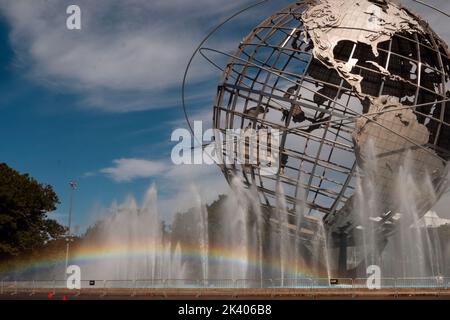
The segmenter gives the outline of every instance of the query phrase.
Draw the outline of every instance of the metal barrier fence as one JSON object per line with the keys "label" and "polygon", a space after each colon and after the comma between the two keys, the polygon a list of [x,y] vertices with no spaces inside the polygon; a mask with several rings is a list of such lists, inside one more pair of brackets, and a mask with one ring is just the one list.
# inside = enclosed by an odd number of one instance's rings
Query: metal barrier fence
{"label": "metal barrier fence", "polygon": [[272,284],[274,289],[285,289],[283,288],[290,289],[312,289],[313,287],[313,280],[308,278],[297,278],[293,279],[274,279],[272,280]]}
{"label": "metal barrier fence", "polygon": [[442,287],[445,289],[450,289],[450,278],[442,278]]}
{"label": "metal barrier fence", "polygon": [[1,286],[0,293],[3,294],[10,294],[12,295],[17,294],[17,281],[3,281],[1,282]]}
{"label": "metal barrier fence", "polygon": [[272,288],[273,286],[273,280],[271,279],[237,279],[235,282],[235,288],[240,289],[238,288],[255,289],[263,289]]}
{"label": "metal barrier fence", "polygon": [[139,288],[140,289],[152,290],[157,289],[161,289],[166,287],[166,280],[162,279],[153,279],[149,280],[143,279],[139,279],[135,281],[135,289]]}
{"label": "metal barrier fence", "polygon": [[186,289],[191,289],[200,288],[201,283],[200,280],[196,279],[167,279],[165,283],[165,288],[169,288]]}
{"label": "metal barrier fence", "polygon": [[201,280],[200,283],[201,287],[207,289],[231,289],[235,288],[235,284],[234,280],[230,279],[213,279],[209,280]]}
{"label": "metal barrier fence", "polygon": [[[166,297],[166,293],[184,289],[189,292],[199,291],[198,296],[210,292],[233,292],[233,296],[240,294],[242,289],[259,294],[269,295],[286,294],[337,294],[342,295],[381,291],[389,292],[395,295],[425,293],[436,295],[443,293],[450,294],[450,277],[434,277],[432,278],[381,278],[378,283],[366,278],[339,278],[333,279],[323,278],[267,279],[210,279],[206,280],[186,279],[155,279],[117,280],[82,280],[80,289],[69,290],[77,295],[86,293],[102,296],[116,292],[126,292],[133,296],[137,294],[162,294]],[[49,293],[68,292],[67,281],[56,279],[52,280],[0,280],[0,295],[34,295],[38,293]],[[373,288],[370,284],[374,285],[379,284],[379,288]]]}
{"label": "metal barrier fence", "polygon": [[439,283],[438,278],[403,278],[399,279],[396,279],[395,285],[396,284],[396,289],[425,289],[436,288],[441,287]]}
{"label": "metal barrier fence", "polygon": [[320,289],[336,289],[345,290],[352,289],[353,287],[353,279],[349,278],[341,278],[335,279],[323,278],[319,278],[317,279],[313,279],[312,282],[313,284],[313,288]]}

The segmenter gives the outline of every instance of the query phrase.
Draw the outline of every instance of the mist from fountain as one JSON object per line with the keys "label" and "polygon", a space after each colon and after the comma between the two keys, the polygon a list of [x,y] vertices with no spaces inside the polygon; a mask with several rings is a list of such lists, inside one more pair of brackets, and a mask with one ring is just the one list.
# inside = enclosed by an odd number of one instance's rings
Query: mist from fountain
{"label": "mist from fountain", "polygon": [[288,262],[291,252],[293,253],[295,258],[295,252],[292,252],[291,247],[291,243],[289,235],[290,231],[288,228],[288,215],[284,192],[280,184],[278,184],[277,189],[277,201],[278,229],[279,229],[278,236],[279,246],[280,260],[280,275],[281,285],[283,286],[286,275],[286,263]]}
{"label": "mist from fountain", "polygon": [[[265,285],[264,279],[279,279],[282,285],[293,279],[309,277],[303,273],[306,267],[316,272],[316,276],[332,276],[333,263],[328,248],[326,231],[320,218],[307,247],[300,236],[303,225],[310,217],[305,217],[306,195],[301,186],[297,192],[298,203],[290,209],[286,202],[284,190],[278,186],[274,210],[268,211],[261,207],[258,191],[253,187],[247,188],[239,178],[231,180],[231,190],[220,204],[218,224],[210,225],[207,207],[203,203],[199,193],[194,187],[188,190],[195,201],[194,207],[189,210],[191,215],[183,222],[173,221],[170,228],[166,229],[158,211],[156,187],[152,186],[147,192],[140,207],[133,197],[128,197],[122,206],[112,205],[113,214],[105,219],[95,234],[96,260],[83,263],[83,277],[91,279],[174,279],[197,280],[228,279],[232,280],[253,279]],[[417,223],[422,215],[417,200],[420,195],[432,202],[437,198],[429,174],[419,180],[414,176],[409,155],[395,177],[392,196],[398,204],[392,223],[396,223],[398,232],[391,236],[387,244],[376,242],[381,212],[379,192],[376,185],[378,161],[373,150],[369,150],[364,172],[359,172],[356,184],[356,198],[353,206],[357,213],[362,243],[356,255],[366,265],[380,265],[385,277],[422,277],[441,274],[444,265],[445,254],[439,251],[426,228],[418,228]],[[172,232],[176,226],[180,230],[175,238]],[[87,247],[94,245],[91,241],[86,243]],[[300,175],[299,186],[303,185]]]}
{"label": "mist from fountain", "polygon": [[[139,208],[135,199],[129,196],[122,206],[113,205],[111,209],[112,213],[100,226],[95,235],[94,243],[84,243],[87,248],[94,246],[96,255],[95,260],[86,262],[82,261],[84,277],[91,279],[154,279],[171,278],[182,279],[184,275],[184,270],[179,243],[172,253],[170,249],[171,245],[164,237],[162,222],[157,209],[157,193],[154,185],[148,189],[142,204]],[[75,261],[78,259],[75,254]]]}
{"label": "mist from fountain", "polygon": [[[380,167],[382,163],[376,155],[374,144],[369,141],[365,151],[364,168],[357,171],[356,193],[356,204],[354,209],[359,218],[358,232],[361,234],[362,242],[359,253],[360,259],[366,267],[370,265],[376,265],[381,268],[383,277],[421,278],[440,275],[442,271],[443,256],[436,240],[432,241],[429,228],[419,226],[419,222],[425,213],[438,198],[429,173],[417,175],[418,170],[414,166],[413,156],[410,151],[403,153],[402,163],[399,167],[397,172],[392,173],[392,184],[389,188],[391,193],[387,199],[383,184],[380,187]],[[395,230],[385,243],[379,241],[380,228],[382,223],[393,225]],[[384,212],[382,208],[388,202],[394,212]],[[364,269],[358,276],[365,276]],[[386,219],[389,215],[392,219]]]}
{"label": "mist from fountain", "polygon": [[[97,256],[95,261],[82,262],[83,278],[96,279],[147,279],[151,280],[166,279],[206,280],[211,279],[254,279],[260,281],[260,285],[264,285],[263,279],[271,278],[278,279],[283,283],[284,279],[302,277],[303,262],[299,247],[299,241],[292,236],[293,230],[298,231],[304,210],[302,200],[296,207],[297,216],[293,225],[289,224],[289,214],[283,190],[279,190],[277,197],[277,207],[270,218],[262,210],[257,190],[245,187],[239,178],[232,181],[232,188],[220,207],[220,219],[214,230],[210,230],[208,211],[195,187],[188,190],[195,200],[195,206],[190,209],[192,226],[178,234],[176,238],[167,231],[158,211],[156,187],[152,186],[147,192],[141,205],[137,205],[136,200],[131,196],[120,206],[114,204],[111,208],[112,214],[103,221],[95,232],[95,238],[85,242],[86,249],[94,244]],[[214,248],[210,243],[211,233],[215,239]],[[177,223],[175,219],[172,223],[172,231]],[[300,198],[304,197],[304,192],[300,191]]]}

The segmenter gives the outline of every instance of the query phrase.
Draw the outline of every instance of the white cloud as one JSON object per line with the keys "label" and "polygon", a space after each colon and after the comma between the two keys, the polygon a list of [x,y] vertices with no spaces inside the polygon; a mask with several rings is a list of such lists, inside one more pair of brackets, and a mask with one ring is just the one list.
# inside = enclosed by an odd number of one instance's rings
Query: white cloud
{"label": "white cloud", "polygon": [[113,161],[114,165],[115,166],[106,168],[100,170],[101,173],[105,174],[115,181],[118,182],[129,182],[133,180],[143,178],[147,178],[160,175],[163,171],[167,169],[167,165],[163,162],[143,160],[144,159],[118,159]]}
{"label": "white cloud", "polygon": [[[181,0],[77,0],[82,12],[82,31],[70,31],[66,29],[66,7],[71,3],[64,0],[0,0],[0,11],[10,26],[10,39],[16,55],[16,62],[23,67],[24,73],[40,83],[83,94],[80,105],[99,108],[105,111],[122,112],[174,106],[179,103],[178,94],[184,69],[191,54],[204,35],[224,17],[244,6],[247,1],[200,0],[193,1]],[[404,4],[411,7],[428,20],[434,29],[448,41],[450,37],[447,17],[410,0],[403,0]],[[244,21],[248,24],[242,31],[242,36],[277,7],[287,5],[289,1],[270,2],[264,10],[255,9],[241,16],[230,25],[235,25]],[[221,34],[208,46],[228,51],[236,48],[240,33],[235,31]],[[193,82],[205,79],[212,74],[218,73],[202,60],[194,65],[188,81]],[[449,12],[450,4],[449,0],[430,0],[429,3]]]}
{"label": "white cloud", "polygon": [[[177,96],[183,73],[192,52],[210,27],[218,22],[222,16],[234,11],[240,4],[233,1],[209,0],[186,1],[180,0],[95,0],[78,0],[82,15],[82,30],[72,31],[66,29],[66,8],[70,3],[63,0],[24,0],[18,1],[0,0],[0,11],[7,20],[11,28],[10,39],[16,54],[17,61],[24,69],[26,74],[39,83],[74,91],[83,95],[82,103],[109,111],[131,111],[171,106],[176,103],[172,96]],[[203,79],[213,70],[205,62],[194,66],[190,80],[194,81]]]}

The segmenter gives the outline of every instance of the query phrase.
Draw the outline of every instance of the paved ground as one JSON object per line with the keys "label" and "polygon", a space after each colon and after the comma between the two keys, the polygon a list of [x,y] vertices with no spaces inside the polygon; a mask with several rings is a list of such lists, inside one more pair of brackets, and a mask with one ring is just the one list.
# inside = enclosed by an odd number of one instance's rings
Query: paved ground
{"label": "paved ground", "polygon": [[228,300],[254,299],[263,300],[282,300],[339,299],[419,299],[442,300],[450,300],[450,290],[424,289],[402,289],[380,290],[330,289],[241,289],[105,289],[84,289],[80,291],[62,290],[58,290],[54,291],[46,289],[38,289],[33,291],[27,290],[3,292],[0,296],[0,300],[60,300],[64,299],[71,300],[164,300],[209,300],[213,299]]}

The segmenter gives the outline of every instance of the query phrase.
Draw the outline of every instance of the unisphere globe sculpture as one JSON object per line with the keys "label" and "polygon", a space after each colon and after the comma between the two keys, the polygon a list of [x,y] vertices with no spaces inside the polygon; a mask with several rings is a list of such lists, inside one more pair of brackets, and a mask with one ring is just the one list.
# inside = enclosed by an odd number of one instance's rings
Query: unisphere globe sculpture
{"label": "unisphere globe sculpture", "polygon": [[[276,205],[277,189],[281,187],[290,213],[295,217],[299,204],[304,206],[304,216],[321,219],[325,225],[331,247],[358,246],[358,231],[370,222],[380,249],[395,230],[401,212],[396,187],[400,179],[410,177],[417,182],[413,196],[413,204],[421,216],[425,214],[439,198],[446,184],[447,162],[450,157],[450,55],[448,47],[423,19],[394,1],[382,0],[310,0],[297,2],[266,19],[243,40],[224,71],[214,108],[214,128],[223,131],[234,128],[273,128],[281,131],[280,159],[277,175],[261,175],[258,164],[249,166],[238,163],[220,165],[226,178],[239,177],[248,186],[257,186],[261,203],[268,211]],[[366,205],[359,199],[361,194],[376,204],[366,221],[357,211]],[[301,228],[297,228],[298,235],[302,236]],[[405,213],[401,219],[410,219]]]}

